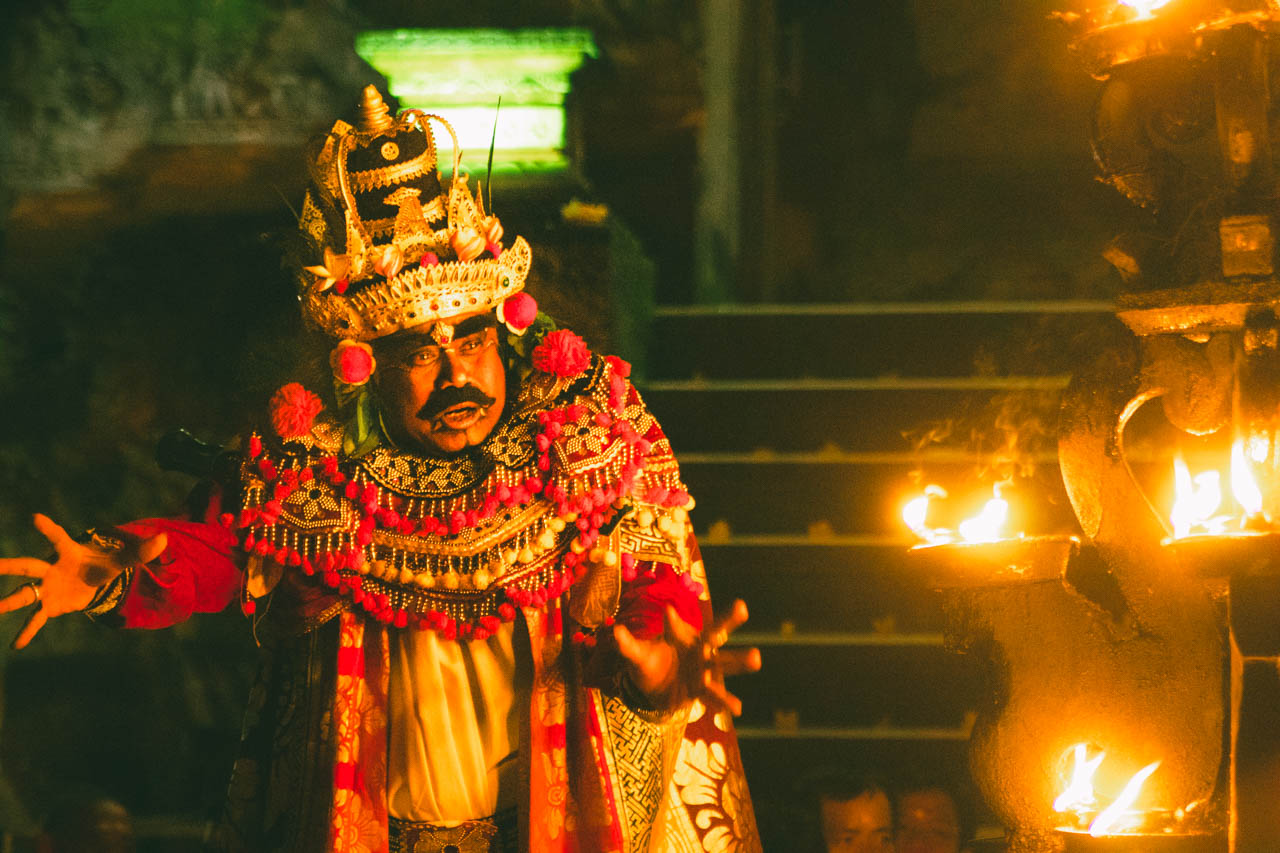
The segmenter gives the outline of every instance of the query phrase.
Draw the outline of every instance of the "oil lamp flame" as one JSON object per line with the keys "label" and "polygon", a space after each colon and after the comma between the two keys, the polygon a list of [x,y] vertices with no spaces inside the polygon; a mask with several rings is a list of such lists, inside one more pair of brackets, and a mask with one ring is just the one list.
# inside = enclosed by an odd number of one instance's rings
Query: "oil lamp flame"
{"label": "oil lamp flame", "polygon": [[1126,784],[1118,797],[1107,808],[1102,811],[1089,827],[1089,834],[1095,837],[1109,834],[1125,816],[1137,799],[1146,780],[1162,763],[1158,760],[1140,769]]}
{"label": "oil lamp flame", "polygon": [[927,544],[944,544],[960,542],[972,544],[996,542],[1008,536],[1002,531],[1008,520],[1010,505],[999,493],[1000,485],[993,486],[993,497],[987,500],[978,514],[959,523],[956,529],[930,526],[927,522],[931,501],[936,498],[944,499],[948,497],[946,490],[934,483],[925,487],[923,495],[911,499],[902,507],[902,520],[914,534]]}
{"label": "oil lamp flame", "polygon": [[[1233,495],[1244,511],[1246,518],[1261,514],[1263,501],[1261,492],[1250,470],[1250,464],[1245,455],[1243,439],[1233,443],[1231,458],[1231,486]],[[1252,447],[1254,457],[1257,451]]]}
{"label": "oil lamp flame", "polygon": [[1088,745],[1081,743],[1073,746],[1073,761],[1069,780],[1063,791],[1053,802],[1054,812],[1072,815],[1076,821],[1075,827],[1062,827],[1071,831],[1082,831],[1087,827],[1087,832],[1094,837],[1123,833],[1138,826],[1144,815],[1133,807],[1141,794],[1144,783],[1159,768],[1161,761],[1157,760],[1145,766],[1132,776],[1109,805],[1099,811],[1092,778],[1107,755],[1102,751],[1090,759],[1088,755]]}
{"label": "oil lamp flame", "polygon": [[1175,501],[1170,514],[1170,519],[1176,538],[1188,537],[1196,527],[1222,527],[1215,517],[1222,498],[1219,471],[1202,472],[1192,477],[1182,457],[1177,455],[1174,460],[1175,484]]}
{"label": "oil lamp flame", "polygon": [[928,527],[927,517],[931,500],[935,498],[947,498],[947,491],[940,486],[931,483],[924,489],[924,494],[911,500],[903,507],[902,516],[905,523],[919,538],[930,544],[940,544],[951,540],[951,532],[943,528]]}
{"label": "oil lamp flame", "polygon": [[980,513],[976,516],[961,522],[958,527],[961,537],[967,542],[992,542],[1001,539],[1001,530],[1008,518],[1009,503],[997,495],[986,502]]}
{"label": "oil lamp flame", "polygon": [[1094,759],[1087,759],[1087,746],[1082,743],[1074,746],[1074,761],[1071,779],[1066,788],[1054,801],[1053,807],[1056,812],[1062,812],[1092,807],[1095,803],[1092,779],[1095,771],[1107,754],[1101,751]]}
{"label": "oil lamp flame", "polygon": [[1170,0],[1119,0],[1120,4],[1131,8],[1137,12],[1139,18],[1148,18],[1153,16],[1154,11],[1167,4]]}
{"label": "oil lamp flame", "polygon": [[[1195,535],[1222,535],[1233,517],[1220,511],[1223,497],[1220,471],[1211,470],[1192,475],[1180,454],[1173,459],[1175,500],[1169,516],[1175,539]],[[1229,474],[1231,494],[1240,510],[1239,526],[1243,528],[1260,519],[1265,520],[1263,495],[1251,466],[1267,459],[1270,449],[1267,439],[1253,437],[1247,441],[1239,437],[1232,445]]]}

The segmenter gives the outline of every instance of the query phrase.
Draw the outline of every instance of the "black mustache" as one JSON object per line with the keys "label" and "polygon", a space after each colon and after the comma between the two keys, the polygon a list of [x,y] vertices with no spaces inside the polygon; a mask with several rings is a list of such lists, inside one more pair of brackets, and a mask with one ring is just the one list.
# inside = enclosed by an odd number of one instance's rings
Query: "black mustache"
{"label": "black mustache", "polygon": [[461,387],[453,386],[447,386],[434,391],[417,414],[418,418],[427,421],[432,421],[442,412],[453,406],[466,403],[475,404],[482,408],[488,408],[496,402],[495,398],[490,397],[475,386],[469,384]]}

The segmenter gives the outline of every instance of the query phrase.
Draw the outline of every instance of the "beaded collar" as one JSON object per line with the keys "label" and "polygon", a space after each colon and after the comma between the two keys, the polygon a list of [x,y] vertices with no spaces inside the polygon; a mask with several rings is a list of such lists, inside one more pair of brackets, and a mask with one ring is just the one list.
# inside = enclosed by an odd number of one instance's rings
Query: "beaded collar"
{"label": "beaded collar", "polygon": [[[246,612],[254,610],[254,597],[267,594],[285,570],[299,571],[306,582],[322,584],[376,619],[393,626],[435,630],[446,638],[485,638],[516,616],[516,607],[539,607],[558,597],[594,569],[602,568],[633,580],[637,560],[667,551],[674,562],[683,545],[689,500],[665,437],[625,375],[625,362],[595,357],[580,375],[566,379],[536,372],[523,382],[512,411],[475,453],[439,459],[383,446],[356,460],[341,456],[342,428],[333,420],[320,420],[307,436],[267,449],[257,433],[249,439],[250,455],[242,469],[243,507],[238,516],[224,515],[223,523],[238,530],[241,548],[248,554]],[[637,542],[645,542],[646,555],[637,553]]]}

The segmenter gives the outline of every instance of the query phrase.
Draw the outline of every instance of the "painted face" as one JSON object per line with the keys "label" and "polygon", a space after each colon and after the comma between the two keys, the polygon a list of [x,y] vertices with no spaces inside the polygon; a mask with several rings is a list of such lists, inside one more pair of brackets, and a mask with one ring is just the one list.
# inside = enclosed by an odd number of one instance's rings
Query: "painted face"
{"label": "painted face", "polygon": [[943,790],[935,787],[903,794],[899,800],[896,846],[897,853],[957,853],[961,849],[960,826],[956,807],[951,797]]}
{"label": "painted face", "polygon": [[867,792],[850,800],[837,800],[824,797],[820,800],[823,833],[828,853],[891,853],[893,849],[891,810],[888,798],[882,791]]}
{"label": "painted face", "polygon": [[498,343],[496,320],[490,312],[461,318],[449,329],[442,324],[433,330],[434,336],[416,330],[392,336],[375,344],[378,364],[377,389],[382,405],[383,421],[396,444],[407,449],[447,454],[454,454],[484,442],[500,419],[505,405],[506,379]]}

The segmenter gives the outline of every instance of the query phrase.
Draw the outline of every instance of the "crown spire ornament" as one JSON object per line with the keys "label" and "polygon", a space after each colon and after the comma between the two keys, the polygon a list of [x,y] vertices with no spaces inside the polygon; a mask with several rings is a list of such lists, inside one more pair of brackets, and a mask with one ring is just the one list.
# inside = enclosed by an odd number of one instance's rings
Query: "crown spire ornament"
{"label": "crown spire ornament", "polygon": [[[453,128],[443,118],[410,109],[393,116],[376,86],[363,89],[356,127],[339,120],[312,150],[311,181],[298,224],[307,244],[297,265],[299,294],[305,319],[338,340],[367,341],[407,329],[495,308],[522,289],[532,261],[529,245],[519,236],[504,248],[501,222],[485,212],[481,198],[470,191]],[[439,172],[431,121],[445,128],[453,142],[453,171],[446,185]]]}
{"label": "crown spire ornament", "polygon": [[391,128],[393,124],[388,106],[375,86],[371,84],[364,88],[360,108],[360,130],[367,133],[381,133]]}

